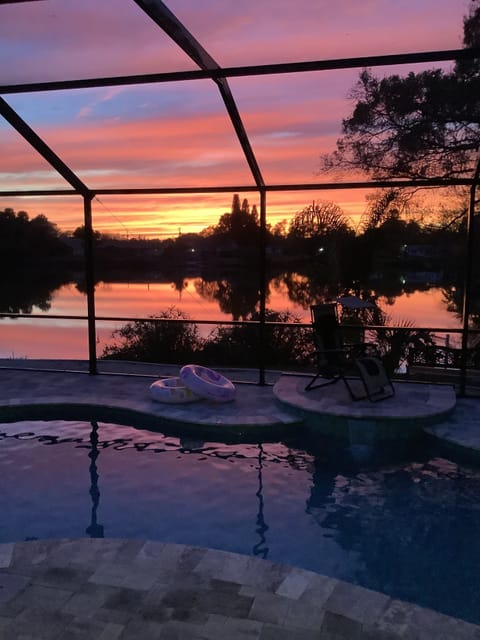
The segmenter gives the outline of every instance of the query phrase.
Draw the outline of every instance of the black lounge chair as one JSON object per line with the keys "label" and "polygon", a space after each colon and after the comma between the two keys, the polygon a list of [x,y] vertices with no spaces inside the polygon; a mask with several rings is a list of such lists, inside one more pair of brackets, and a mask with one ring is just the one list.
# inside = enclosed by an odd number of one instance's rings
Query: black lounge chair
{"label": "black lounge chair", "polygon": [[[395,392],[392,384],[388,377],[375,345],[364,342],[346,344],[343,339],[342,328],[338,321],[336,302],[310,306],[317,364],[317,372],[305,388],[306,391],[333,384],[342,380],[353,400],[368,399],[372,401],[379,401],[393,396]],[[352,385],[352,380],[361,381],[362,392],[357,391],[359,384]]]}

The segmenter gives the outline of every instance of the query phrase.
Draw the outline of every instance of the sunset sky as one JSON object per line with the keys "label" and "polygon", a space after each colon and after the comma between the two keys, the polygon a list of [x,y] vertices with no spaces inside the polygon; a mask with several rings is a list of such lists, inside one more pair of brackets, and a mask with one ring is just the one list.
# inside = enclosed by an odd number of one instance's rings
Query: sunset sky
{"label": "sunset sky", "polygon": [[[255,185],[215,83],[206,79],[179,83],[6,95],[2,96],[90,188]],[[462,48],[462,17],[468,13],[468,0],[225,0],[165,0],[166,4],[221,66],[237,66]],[[42,0],[0,6],[0,85],[196,69],[195,65],[132,0]],[[340,131],[341,120],[350,113],[352,103],[347,97],[358,76],[358,70],[237,78],[228,79],[266,184],[325,181],[332,179],[318,174],[319,154],[333,150]],[[101,231],[164,237],[203,229],[229,210],[233,193],[213,195],[119,197],[101,196],[93,202],[94,226]],[[69,188],[63,181],[0,116],[0,190]],[[310,191],[267,195],[268,222],[290,217],[313,200],[333,200],[350,216],[363,213],[366,191]],[[32,216],[42,212],[63,230],[72,230],[83,223],[83,200],[73,196],[45,198],[0,198],[0,208],[24,209]],[[377,75],[420,70],[419,64],[410,68],[376,68]],[[240,194],[258,205],[258,196],[253,188]]]}

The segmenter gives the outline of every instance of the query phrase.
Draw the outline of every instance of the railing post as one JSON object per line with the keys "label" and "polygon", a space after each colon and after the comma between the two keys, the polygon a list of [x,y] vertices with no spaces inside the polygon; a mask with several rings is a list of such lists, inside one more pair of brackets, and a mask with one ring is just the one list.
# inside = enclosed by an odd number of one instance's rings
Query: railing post
{"label": "railing post", "polygon": [[259,278],[260,284],[259,289],[259,303],[260,307],[259,312],[259,379],[258,384],[262,386],[266,385],[265,378],[265,333],[266,311],[266,252],[267,238],[266,215],[266,192],[263,188],[260,192],[260,243],[259,250],[260,254],[259,267]]}
{"label": "railing post", "polygon": [[84,195],[84,227],[85,231],[84,238],[85,266],[86,288],[87,300],[88,334],[89,362],[89,374],[97,374],[96,341],[95,308],[95,300],[94,253],[93,249],[94,237],[92,219],[92,204],[93,194],[89,193],[88,195]]}
{"label": "railing post", "polygon": [[476,188],[480,175],[480,160],[479,158],[476,168],[470,190],[469,206],[467,224],[467,245],[465,271],[463,299],[463,320],[462,343],[462,350],[460,366],[460,381],[459,396],[465,396],[466,390],[466,381],[467,359],[468,337],[471,302],[471,293],[474,249],[475,239],[475,223],[474,219],[475,213],[475,206]]}

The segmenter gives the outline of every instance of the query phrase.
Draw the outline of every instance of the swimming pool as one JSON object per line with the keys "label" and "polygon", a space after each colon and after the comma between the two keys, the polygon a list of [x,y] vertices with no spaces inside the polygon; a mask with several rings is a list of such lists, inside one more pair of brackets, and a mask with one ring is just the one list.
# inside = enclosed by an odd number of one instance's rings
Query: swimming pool
{"label": "swimming pool", "polygon": [[475,622],[480,623],[480,503],[480,469],[448,459],[426,446],[388,452],[359,447],[343,447],[321,439],[233,445],[169,436],[142,429],[99,422],[33,421],[0,425],[0,470],[2,481],[0,496],[0,542],[81,536],[142,538],[210,547],[252,555],[317,571]]}

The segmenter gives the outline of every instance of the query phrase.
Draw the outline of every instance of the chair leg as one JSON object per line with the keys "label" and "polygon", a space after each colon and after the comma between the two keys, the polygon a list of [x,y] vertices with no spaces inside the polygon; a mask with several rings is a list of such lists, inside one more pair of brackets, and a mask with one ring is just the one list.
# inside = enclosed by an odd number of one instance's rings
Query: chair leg
{"label": "chair leg", "polygon": [[395,395],[395,390],[392,383],[387,374],[379,358],[367,356],[356,360],[356,365],[366,393],[364,397],[369,399],[372,402],[377,402],[391,397]]}
{"label": "chair leg", "polygon": [[[344,375],[343,380],[351,398],[355,401],[366,399],[368,396],[369,398],[368,393],[361,395],[356,394],[351,386],[348,381],[348,378]],[[362,378],[356,378],[358,380]]]}
{"label": "chair leg", "polygon": [[368,393],[368,398],[373,402],[377,402],[395,396],[395,390],[391,381],[389,380],[386,386],[388,386],[388,390],[383,386],[382,390],[372,394]]}
{"label": "chair leg", "polygon": [[317,373],[303,390],[308,391],[322,387],[337,383],[341,378],[341,376],[336,376],[330,379],[325,380],[319,384],[314,384],[318,378],[323,374]]}
{"label": "chair leg", "polygon": [[317,373],[310,381],[304,390],[308,391],[336,383],[342,379],[352,400],[356,401],[368,398],[372,402],[377,402],[386,399],[395,395],[395,390],[381,362],[378,358],[368,356],[356,359],[353,364],[348,370],[352,375],[349,377],[362,384],[365,393],[362,394],[356,393],[345,372],[335,374],[335,376],[323,380],[320,384],[315,384],[318,379],[322,374],[321,372]]}

